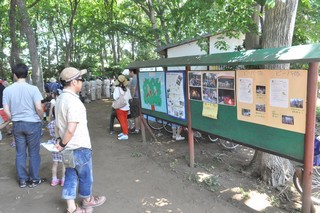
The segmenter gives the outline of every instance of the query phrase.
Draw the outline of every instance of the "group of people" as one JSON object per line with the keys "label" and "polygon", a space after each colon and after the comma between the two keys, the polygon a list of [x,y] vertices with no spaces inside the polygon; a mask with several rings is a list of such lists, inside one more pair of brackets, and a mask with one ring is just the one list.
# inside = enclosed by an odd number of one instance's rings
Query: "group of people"
{"label": "group of people", "polygon": [[121,126],[122,132],[118,134],[118,140],[127,140],[129,133],[128,117],[134,120],[134,127],[130,131],[131,133],[138,134],[140,133],[140,110],[139,105],[140,101],[139,96],[139,92],[137,86],[137,70],[133,69],[130,69],[130,84],[124,75],[119,75],[116,80],[115,84],[116,86],[113,93],[113,99],[116,100],[123,96],[126,101],[126,105],[118,109],[114,109],[114,113],[111,113],[110,122],[110,133],[113,134],[113,129],[114,119],[117,118]]}
{"label": "group of people", "polygon": [[[82,75],[86,73],[86,70],[79,70],[75,68],[69,67],[63,70],[60,75],[60,81],[64,88],[62,92],[58,97],[54,97],[55,102],[50,110],[50,117],[54,116],[55,120],[54,129],[54,135],[56,144],[55,147],[63,156],[66,151],[70,154],[69,159],[73,161],[73,165],[66,166],[63,182],[56,180],[57,184],[63,185],[62,198],[66,200],[67,206],[67,212],[73,213],[84,212],[93,212],[93,207],[102,205],[106,200],[106,196],[92,196],[92,189],[93,178],[92,169],[92,156],[91,143],[87,123],[86,109],[79,97],[83,82]],[[3,108],[8,120],[12,122],[13,134],[16,144],[16,168],[18,179],[19,187],[23,188],[27,187],[32,188],[37,186],[45,181],[39,174],[41,162],[40,151],[40,146],[42,126],[42,122],[44,113],[41,101],[44,99],[37,87],[27,83],[28,67],[24,64],[18,64],[13,67],[12,72],[14,83],[3,90]],[[76,205],[75,200],[78,193],[83,200],[81,205]],[[27,156],[29,161],[27,168]],[[53,179],[51,184],[55,185]]]}
{"label": "group of people", "polygon": [[80,96],[81,100],[85,103],[89,103],[95,101],[95,100],[99,100],[104,96],[107,98],[111,98],[111,94],[112,94],[115,87],[115,82],[114,78],[109,78],[109,77],[102,79],[104,78],[99,77],[93,78],[95,77],[91,77],[89,81],[85,79],[81,89]]}
{"label": "group of people", "polygon": [[[83,76],[87,71],[78,69],[71,67],[66,67],[60,74],[59,82],[63,87],[49,87],[50,95],[50,105],[48,115],[48,127],[51,137],[50,141],[55,144],[56,151],[52,153],[53,164],[51,185],[55,186],[59,185],[63,186],[62,194],[62,198],[66,200],[67,206],[67,212],[74,213],[83,212],[92,213],[94,207],[102,205],[106,200],[106,196],[92,196],[92,189],[93,178],[92,169],[92,150],[90,137],[87,122],[86,109],[79,95],[83,87],[85,81]],[[18,178],[19,187],[22,188],[28,187],[33,188],[46,181],[46,180],[40,177],[39,172],[41,164],[40,149],[40,144],[42,132],[42,123],[44,115],[43,104],[43,97],[37,87],[27,83],[28,67],[24,64],[18,64],[12,68],[12,72],[14,83],[3,89],[3,96],[2,98],[3,110],[7,120],[1,124],[1,115],[0,118],[0,130],[7,123],[11,121],[12,125],[13,134],[16,144],[16,170]],[[112,96],[115,101],[122,95],[127,103],[118,109],[114,109],[114,115],[119,121],[122,131],[118,136],[118,140],[127,140],[129,132],[128,121],[128,114],[134,121],[134,126],[130,132],[133,133],[140,133],[140,103],[139,92],[137,86],[137,70],[133,69],[130,72],[130,84],[124,75],[119,75],[114,83],[115,87]],[[173,126],[174,132],[173,137],[177,140],[181,140],[179,127]],[[75,200],[78,193],[83,200],[81,205],[76,205]],[[57,171],[59,163],[61,161],[61,179],[57,177]],[[112,83],[106,85],[106,97],[108,94],[108,87]],[[56,83],[55,79],[51,79],[51,83]],[[64,164],[67,157],[69,164]]]}

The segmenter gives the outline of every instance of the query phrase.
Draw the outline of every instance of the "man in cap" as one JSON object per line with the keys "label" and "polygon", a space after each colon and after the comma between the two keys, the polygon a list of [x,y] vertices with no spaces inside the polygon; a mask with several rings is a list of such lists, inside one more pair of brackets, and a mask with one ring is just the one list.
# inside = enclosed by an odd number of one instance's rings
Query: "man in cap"
{"label": "man in cap", "polygon": [[[28,75],[28,67],[24,64],[17,64],[12,68],[13,78],[16,82],[4,89],[3,96],[3,107],[8,119],[11,119],[13,124],[13,133],[16,144],[16,169],[19,180],[19,184],[20,188],[25,188],[28,184],[30,188],[34,187],[43,182],[44,180],[39,177],[39,173],[41,158],[39,153],[40,151],[40,145],[42,125],[41,121],[43,117],[43,111],[41,101],[43,98],[39,90],[36,86],[31,85],[26,82],[26,79]],[[29,166],[28,172],[26,167],[27,161],[27,150],[28,148]]]}
{"label": "man in cap", "polygon": [[[55,131],[57,138],[57,143],[56,148],[60,151],[64,149],[73,151],[72,155],[75,163],[74,167],[66,167],[65,181],[61,197],[67,201],[67,212],[87,212],[91,213],[93,211],[92,207],[101,206],[106,200],[106,196],[92,196],[92,185],[93,181],[92,168],[92,156],[91,143],[87,123],[86,110],[84,105],[79,98],[78,94],[81,90],[83,80],[82,75],[86,73],[86,70],[79,70],[72,67],[68,67],[61,72],[60,77],[61,82],[64,86],[63,93],[57,98],[55,107],[56,121]],[[82,206],[76,206],[75,202],[77,190],[82,199]]]}

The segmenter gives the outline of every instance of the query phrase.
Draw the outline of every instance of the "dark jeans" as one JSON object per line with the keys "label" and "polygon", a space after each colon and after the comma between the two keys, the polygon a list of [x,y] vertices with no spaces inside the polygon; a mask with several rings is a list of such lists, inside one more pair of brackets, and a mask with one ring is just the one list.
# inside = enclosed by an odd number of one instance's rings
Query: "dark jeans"
{"label": "dark jeans", "polygon": [[110,116],[110,121],[109,128],[110,132],[114,131],[114,120],[117,119],[119,121],[117,117],[116,113],[114,109],[113,108]]}
{"label": "dark jeans", "polygon": [[[20,183],[27,180],[40,180],[39,173],[41,159],[40,154],[40,145],[42,125],[41,122],[28,122],[18,121],[13,123],[13,134],[15,139],[16,145],[16,169]],[[27,172],[26,168],[27,154],[27,150],[28,148],[29,166],[29,171]]]}

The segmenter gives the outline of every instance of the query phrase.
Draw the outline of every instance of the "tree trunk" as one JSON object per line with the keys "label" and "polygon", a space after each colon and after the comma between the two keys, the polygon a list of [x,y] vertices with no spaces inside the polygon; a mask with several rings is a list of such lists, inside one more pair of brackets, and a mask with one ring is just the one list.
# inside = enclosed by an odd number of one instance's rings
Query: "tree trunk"
{"label": "tree trunk", "polygon": [[11,0],[10,5],[9,20],[10,30],[11,48],[10,58],[9,59],[10,67],[13,68],[13,67],[16,63],[20,62],[19,51],[16,38],[16,0]]}
{"label": "tree trunk", "polygon": [[[298,4],[298,0],[293,0],[282,2],[282,0],[276,0],[276,4],[274,8],[266,8],[265,12],[265,16],[264,27],[262,33],[262,48],[273,48],[280,47],[291,46],[294,29],[297,10]],[[265,68],[270,69],[290,69],[290,64],[275,64],[265,66]]]}
{"label": "tree trunk", "polygon": [[110,33],[112,34],[109,34],[109,37],[111,42],[112,52],[113,60],[113,64],[116,64],[117,62],[117,54],[115,41],[115,37],[114,33]]}
{"label": "tree trunk", "polygon": [[71,11],[71,16],[69,22],[69,38],[67,38],[66,45],[66,58],[65,65],[66,67],[70,66],[71,58],[71,54],[72,50],[73,42],[74,20],[76,13],[78,5],[80,1],[81,0],[69,0]]}
{"label": "tree trunk", "polygon": [[261,6],[257,4],[255,7],[254,13],[252,15],[252,19],[255,24],[256,25],[251,27],[249,32],[245,34],[245,42],[244,40],[245,45],[244,45],[246,50],[257,49],[261,48],[260,43],[260,38],[258,30],[259,29],[260,19],[259,11]]}
{"label": "tree trunk", "polygon": [[[294,0],[282,2],[282,0],[276,0],[276,4],[274,8],[268,8],[265,12],[265,21],[263,26],[262,37],[262,48],[272,48],[286,46],[291,46],[296,14],[297,10],[298,0]],[[294,172],[293,167],[289,160],[276,156],[259,151],[256,152],[256,157],[253,161],[252,165],[255,173],[261,176],[262,179],[267,183],[273,186],[283,185]],[[288,69],[290,65],[288,64],[275,64],[271,65],[265,65],[266,69]]]}
{"label": "tree trunk", "polygon": [[33,30],[30,24],[29,17],[26,6],[24,0],[17,0],[17,4],[19,13],[21,17],[21,27],[26,36],[30,54],[32,65],[32,78],[33,84],[37,86],[42,94],[44,91],[44,87],[43,82],[41,65],[40,65],[38,53],[37,51],[36,40]]}

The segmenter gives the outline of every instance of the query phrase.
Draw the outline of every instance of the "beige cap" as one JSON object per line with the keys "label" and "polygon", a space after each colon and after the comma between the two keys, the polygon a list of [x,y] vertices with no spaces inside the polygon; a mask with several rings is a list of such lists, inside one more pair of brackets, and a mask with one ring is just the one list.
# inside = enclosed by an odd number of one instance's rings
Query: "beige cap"
{"label": "beige cap", "polygon": [[128,82],[125,76],[123,75],[119,75],[115,83],[115,85],[119,85],[120,83],[124,85],[122,86],[125,86],[125,88],[128,84]]}
{"label": "beige cap", "polygon": [[70,67],[66,68],[62,71],[60,75],[60,79],[66,82],[69,82],[73,80],[78,78],[84,74],[88,72],[87,71],[86,69],[82,70],[79,70],[73,67]]}

